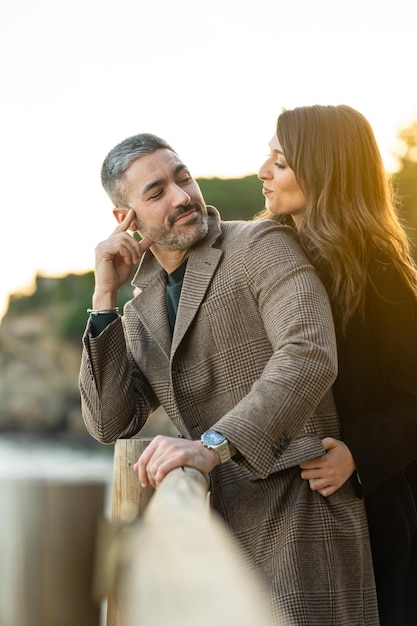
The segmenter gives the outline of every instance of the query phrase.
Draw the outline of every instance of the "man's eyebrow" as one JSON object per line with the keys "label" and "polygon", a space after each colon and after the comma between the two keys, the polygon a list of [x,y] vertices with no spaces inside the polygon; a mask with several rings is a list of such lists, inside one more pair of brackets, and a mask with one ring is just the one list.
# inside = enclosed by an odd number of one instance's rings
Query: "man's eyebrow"
{"label": "man's eyebrow", "polygon": [[[147,184],[143,190],[143,195],[144,195],[156,187],[160,186],[166,182],[166,178],[161,178],[153,181]],[[178,163],[176,167],[174,169],[174,176],[175,176],[179,173],[184,170],[188,171],[188,168],[182,163]]]}
{"label": "man's eyebrow", "polygon": [[147,194],[148,192],[154,188],[159,186],[164,183],[165,179],[161,178],[148,183],[144,188],[143,191],[143,195]]}
{"label": "man's eyebrow", "polygon": [[174,175],[176,176],[180,173],[185,170],[185,171],[189,172],[188,167],[183,163],[178,163],[174,170]]}

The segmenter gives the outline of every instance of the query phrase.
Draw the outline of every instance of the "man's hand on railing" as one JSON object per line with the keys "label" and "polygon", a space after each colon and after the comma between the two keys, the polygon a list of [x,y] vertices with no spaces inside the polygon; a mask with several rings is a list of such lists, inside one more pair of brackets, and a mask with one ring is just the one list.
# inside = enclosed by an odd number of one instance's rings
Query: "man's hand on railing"
{"label": "man's hand on railing", "polygon": [[204,447],[200,440],[194,441],[186,439],[159,435],[152,440],[133,467],[137,471],[140,482],[143,487],[151,486],[156,489],[160,484],[168,472],[179,467],[186,466],[195,468],[206,474],[210,473],[214,467],[220,463],[220,458],[218,454],[215,450]]}

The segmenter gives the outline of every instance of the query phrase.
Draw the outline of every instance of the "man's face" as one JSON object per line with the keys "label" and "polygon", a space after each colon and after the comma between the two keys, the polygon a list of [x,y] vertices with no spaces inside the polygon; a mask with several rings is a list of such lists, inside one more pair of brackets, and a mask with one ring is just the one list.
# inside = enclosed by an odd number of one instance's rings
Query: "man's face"
{"label": "man's face", "polygon": [[199,187],[177,155],[167,149],[159,149],[153,153],[139,158],[130,165],[125,174],[124,181],[126,205],[134,209],[136,216],[135,220],[140,234],[153,240],[161,249],[172,250],[185,250],[200,240],[206,235],[208,227],[207,208]]}

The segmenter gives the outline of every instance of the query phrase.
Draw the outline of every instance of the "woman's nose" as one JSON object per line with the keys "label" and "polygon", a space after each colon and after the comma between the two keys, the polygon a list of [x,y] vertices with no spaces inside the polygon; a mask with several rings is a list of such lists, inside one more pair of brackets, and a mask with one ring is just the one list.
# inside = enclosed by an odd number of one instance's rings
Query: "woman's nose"
{"label": "woman's nose", "polygon": [[268,168],[267,170],[268,161],[265,161],[260,168],[257,175],[260,180],[264,180],[268,178],[268,173],[267,175]]}

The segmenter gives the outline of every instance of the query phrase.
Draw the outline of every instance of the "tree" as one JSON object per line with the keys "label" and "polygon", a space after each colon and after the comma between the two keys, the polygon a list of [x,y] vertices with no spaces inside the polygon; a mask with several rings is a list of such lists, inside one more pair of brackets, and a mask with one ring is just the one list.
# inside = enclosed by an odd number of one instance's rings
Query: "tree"
{"label": "tree", "polygon": [[205,178],[200,178],[197,180],[207,204],[213,205],[218,209],[223,220],[227,220],[250,219],[264,208],[264,199],[262,193],[262,183],[255,174],[244,177],[235,179]]}
{"label": "tree", "polygon": [[401,130],[398,137],[401,147],[400,154],[396,154],[400,164],[400,169],[394,176],[394,185],[401,204],[401,213],[406,225],[406,228],[413,246],[414,255],[417,261],[417,120],[412,125]]}

